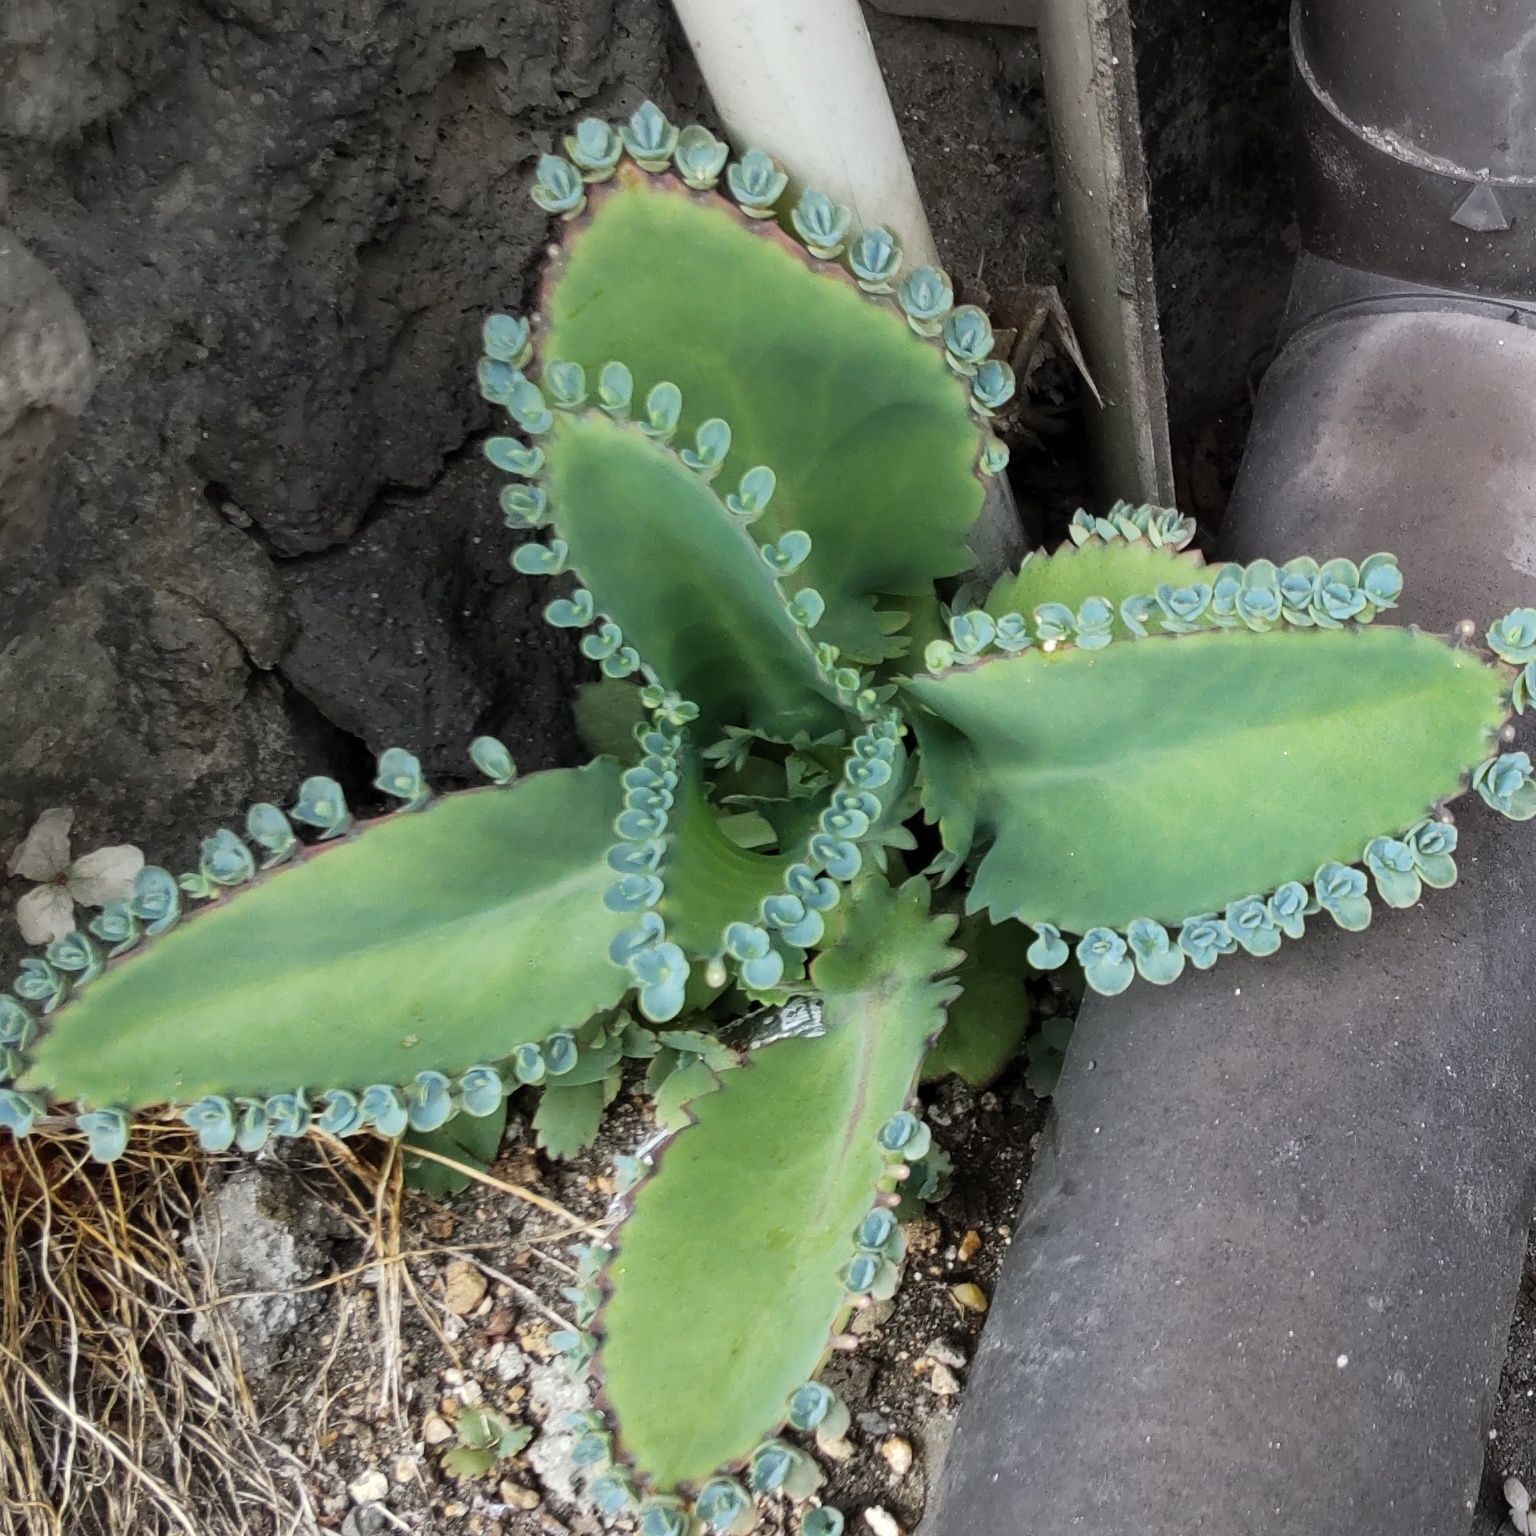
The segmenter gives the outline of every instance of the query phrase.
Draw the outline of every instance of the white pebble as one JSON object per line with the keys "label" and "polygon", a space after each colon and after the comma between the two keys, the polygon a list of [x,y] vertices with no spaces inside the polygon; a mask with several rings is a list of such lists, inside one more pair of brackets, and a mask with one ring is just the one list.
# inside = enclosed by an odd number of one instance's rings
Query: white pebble
{"label": "white pebble", "polygon": [[881,1506],[871,1506],[864,1511],[864,1520],[875,1536],[904,1536],[901,1527],[892,1515]]}
{"label": "white pebble", "polygon": [[381,1502],[389,1492],[389,1482],[382,1470],[373,1469],[349,1485],[348,1492],[354,1502],[360,1505]]}
{"label": "white pebble", "polygon": [[913,1449],[909,1441],[899,1436],[891,1436],[882,1441],[879,1446],[879,1452],[890,1468],[893,1475],[899,1479],[905,1477],[912,1467],[914,1456]]}
{"label": "white pebble", "polygon": [[934,1394],[943,1397],[953,1397],[961,1391],[961,1384],[954,1371],[944,1364],[935,1364],[929,1377],[929,1387]]}

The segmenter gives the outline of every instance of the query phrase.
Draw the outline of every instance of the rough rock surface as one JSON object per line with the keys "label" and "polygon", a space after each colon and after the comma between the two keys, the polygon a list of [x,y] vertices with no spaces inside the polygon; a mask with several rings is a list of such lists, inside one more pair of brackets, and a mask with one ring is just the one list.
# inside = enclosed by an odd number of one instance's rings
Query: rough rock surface
{"label": "rough rock surface", "polygon": [[0,846],[11,844],[45,804],[76,805],[84,844],[110,830],[171,859],[246,798],[285,795],[306,763],[360,782],[367,748],[398,742],[462,771],[462,742],[478,728],[508,732],[530,767],[572,750],[560,696],[570,665],[480,538],[489,493],[474,441],[489,419],[467,383],[480,318],[490,307],[521,305],[547,224],[524,196],[531,161],[558,125],[585,106],[617,112],[666,89],[670,18],[663,0],[308,1],[296,6],[265,0],[20,0],[0,18],[0,593]]}
{"label": "rough rock surface", "polygon": [[199,1214],[198,1253],[212,1256],[213,1279],[219,1294],[229,1297],[227,1316],[239,1342],[244,1369],[257,1386],[284,1355],[297,1327],[320,1311],[323,1299],[318,1290],[303,1287],[329,1268],[331,1243],[347,1230],[296,1180],[280,1166],[250,1164],[242,1165],[217,1187]]}

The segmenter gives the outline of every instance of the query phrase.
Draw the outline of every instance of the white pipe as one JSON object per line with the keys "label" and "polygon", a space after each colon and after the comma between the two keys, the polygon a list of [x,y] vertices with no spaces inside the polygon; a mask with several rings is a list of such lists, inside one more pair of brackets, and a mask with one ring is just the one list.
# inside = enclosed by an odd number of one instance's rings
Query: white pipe
{"label": "white pipe", "polygon": [[896,232],[910,265],[938,264],[932,236],[858,0],[674,0],[675,8],[728,133],[739,150],[754,146],[771,154],[804,183],[852,209],[855,229],[882,224]]}

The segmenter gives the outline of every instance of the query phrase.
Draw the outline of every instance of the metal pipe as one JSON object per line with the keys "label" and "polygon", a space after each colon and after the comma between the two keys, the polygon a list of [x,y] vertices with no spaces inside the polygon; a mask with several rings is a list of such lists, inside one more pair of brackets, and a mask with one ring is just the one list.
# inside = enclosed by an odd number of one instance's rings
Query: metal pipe
{"label": "metal pipe", "polygon": [[[1152,1535],[1445,1536],[1467,1527],[1531,1214],[1531,1063],[1536,1060],[1536,949],[1528,942],[1536,848],[1477,807],[1460,811],[1464,882],[1406,914],[1382,912],[1363,936],[1312,928],[1303,943],[1268,960],[1226,960],[1210,973],[1084,1005],[1008,1262],[998,1287],[927,1530],[934,1536],[1056,1536],[1133,1528]],[[1291,346],[1266,377],[1233,513],[1232,558],[1393,548],[1410,574],[1408,619],[1445,630],[1472,611],[1495,614],[1530,600],[1536,564],[1536,334],[1477,315],[1364,314],[1324,324]]]}
{"label": "metal pipe", "polygon": [[[1084,1006],[1062,1076],[1049,1143],[1041,1152],[926,1531],[1038,1536],[1118,1529],[1239,1536],[1444,1536],[1468,1528],[1532,1211],[1536,1132],[1527,1110],[1536,1053],[1536,954],[1527,913],[1536,889],[1536,849],[1474,805],[1460,812],[1464,883],[1406,913],[1379,912],[1368,935],[1314,931],[1292,951]],[[1395,550],[1410,576],[1404,619],[1441,629],[1531,603],[1536,560],[1536,340],[1531,227],[1477,214],[1524,195],[1536,133],[1507,133],[1508,70],[1530,59],[1536,23],[1527,5],[1472,8],[1446,0],[1301,0],[1292,18],[1302,136],[1303,257],[1287,322],[1288,340],[1265,378],[1222,542],[1230,559]]]}

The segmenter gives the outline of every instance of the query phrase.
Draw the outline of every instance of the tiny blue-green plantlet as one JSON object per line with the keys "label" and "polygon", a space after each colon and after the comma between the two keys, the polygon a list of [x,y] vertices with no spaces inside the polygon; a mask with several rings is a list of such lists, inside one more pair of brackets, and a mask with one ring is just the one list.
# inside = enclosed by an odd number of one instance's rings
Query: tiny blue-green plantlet
{"label": "tiny blue-green plantlet", "polygon": [[[498,422],[483,451],[510,478],[497,503],[512,566],[548,588],[546,614],[593,670],[576,707],[595,757],[583,767],[520,776],[505,744],[484,735],[466,747],[479,788],[436,793],[410,749],[386,750],[371,785],[316,776],[203,839],[193,871],[144,868],[131,894],[25,962],[0,997],[0,1128],[19,1136],[62,1109],[97,1159],[120,1157],[141,1123],[175,1122],[212,1154],[299,1136],[407,1138],[493,1156],[511,1094],[538,1095],[534,1131],[554,1157],[589,1145],[630,1063],[662,1129],[617,1166],[618,1224],[581,1253],[558,1346],[602,1383],[601,1404],[572,1429],[587,1499],[652,1536],[751,1532],[759,1498],[796,1500],[809,1536],[838,1536],[843,1518],[818,1502],[817,1450],[841,1440],[848,1411],[817,1377],[854,1309],[893,1294],[902,1270],[901,1193],[933,1187],[941,1156],[914,1096],[924,1070],[995,1073],[1019,1045],[1023,977],[1078,961],[1088,986],[1109,995],[1272,954],[1322,923],[1352,932],[1455,881],[1459,831],[1445,806],[1468,789],[1506,818],[1536,818],[1536,770],[1507,722],[1536,698],[1536,608],[1445,638],[1392,624],[1404,581],[1391,555],[1206,566],[1177,511],[1124,505],[1074,518],[1066,545],[1002,575],[975,572],[970,546],[986,485],[1008,460],[993,425],[1016,388],[987,319],[937,267],[908,268],[888,229],[855,230],[849,212],[753,149],[743,154],[645,103],[622,125],[585,118],[538,162],[533,195],[562,231],[536,316],[488,318],[476,378]],[[462,1459],[492,1463],[516,1432],[486,1420]],[[723,1025],[779,1008],[748,1040]]]}

